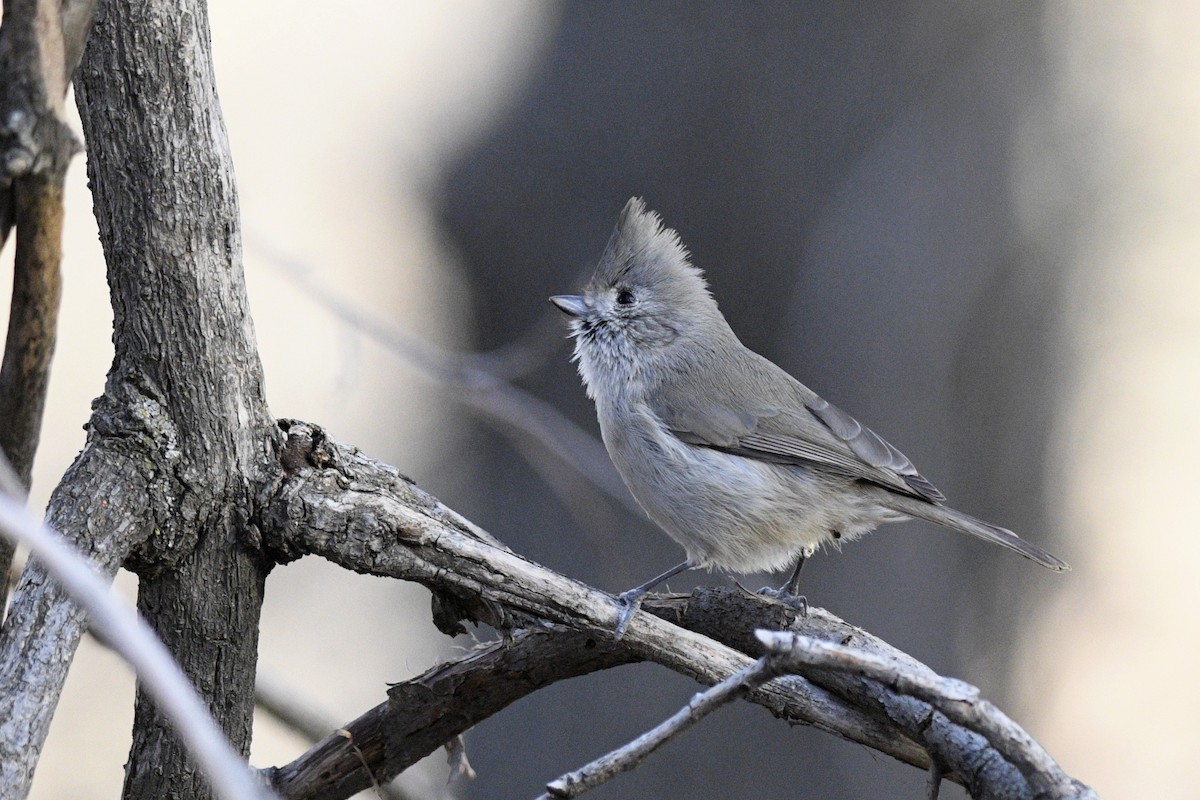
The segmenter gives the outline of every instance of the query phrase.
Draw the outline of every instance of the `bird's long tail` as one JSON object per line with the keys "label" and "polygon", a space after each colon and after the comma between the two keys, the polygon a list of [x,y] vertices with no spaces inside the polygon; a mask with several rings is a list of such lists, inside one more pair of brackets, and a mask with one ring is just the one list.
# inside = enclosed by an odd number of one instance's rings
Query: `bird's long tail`
{"label": "bird's long tail", "polygon": [[909,516],[930,521],[999,545],[1011,550],[1050,569],[1061,572],[1071,569],[1067,563],[1042,549],[1024,540],[1009,530],[995,526],[948,507],[933,504],[923,500],[898,494],[875,486],[864,486],[877,495],[880,505]]}

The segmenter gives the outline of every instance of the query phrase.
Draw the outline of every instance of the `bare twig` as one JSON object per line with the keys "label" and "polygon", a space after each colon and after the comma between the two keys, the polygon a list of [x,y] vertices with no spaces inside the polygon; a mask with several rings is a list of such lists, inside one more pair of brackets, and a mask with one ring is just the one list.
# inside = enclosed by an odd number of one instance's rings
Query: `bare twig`
{"label": "bare twig", "polygon": [[0,533],[29,547],[33,555],[87,612],[93,623],[124,659],[134,667],[141,682],[171,719],[220,796],[232,800],[273,797],[255,777],[218,728],[204,704],[183,675],[161,642],[140,616],[121,603],[83,557],[68,546],[59,535],[36,522],[20,503],[7,496],[0,496]]}
{"label": "bare twig", "polygon": [[636,767],[653,752],[700,721],[705,716],[747,692],[769,681],[778,674],[775,664],[768,658],[762,658],[751,665],[709,688],[693,696],[689,703],[662,723],[623,746],[547,784],[547,792],[540,796],[539,800],[576,797]]}
{"label": "bare twig", "polygon": [[817,640],[792,632],[764,631],[758,632],[758,638],[781,665],[793,668],[812,667],[849,672],[880,682],[897,692],[911,696],[928,703],[952,721],[984,737],[990,746],[1018,768],[1038,797],[1095,797],[1094,793],[1065,774],[1057,763],[1029,734],[997,708],[982,698],[977,688],[959,680],[933,676],[906,669],[892,661],[854,648]]}

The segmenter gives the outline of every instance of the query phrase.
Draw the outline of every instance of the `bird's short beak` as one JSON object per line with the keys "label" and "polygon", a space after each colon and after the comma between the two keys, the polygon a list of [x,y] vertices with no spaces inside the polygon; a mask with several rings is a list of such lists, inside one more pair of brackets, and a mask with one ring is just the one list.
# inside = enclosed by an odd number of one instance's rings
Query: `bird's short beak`
{"label": "bird's short beak", "polygon": [[579,296],[563,295],[550,297],[549,299],[554,305],[567,315],[577,318],[582,318],[588,313],[588,307],[583,297]]}

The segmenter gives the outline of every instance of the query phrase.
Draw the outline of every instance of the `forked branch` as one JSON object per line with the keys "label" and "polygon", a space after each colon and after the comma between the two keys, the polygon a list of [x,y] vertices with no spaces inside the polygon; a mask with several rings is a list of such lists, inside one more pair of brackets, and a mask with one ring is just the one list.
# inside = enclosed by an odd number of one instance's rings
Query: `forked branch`
{"label": "forked branch", "polygon": [[[731,590],[710,590],[685,598],[652,599],[634,619],[619,644],[611,640],[619,609],[612,597],[538,565],[501,546],[388,466],[327,438],[321,429],[305,423],[285,422],[288,440],[280,455],[281,473],[261,496],[263,541],[282,561],[313,553],[354,571],[418,581],[434,591],[437,621],[448,631],[465,619],[502,628],[540,631],[441,667],[401,686],[423,686],[447,669],[457,676],[438,709],[436,743],[471,727],[476,721],[544,683],[580,674],[580,663],[561,657],[538,682],[511,686],[491,661],[530,649],[562,647],[562,641],[546,630],[578,632],[615,663],[630,660],[654,661],[711,686],[748,667],[766,651],[754,635],[757,629],[794,631],[825,642],[853,645],[867,654],[882,654],[908,673],[933,675],[926,666],[818,608],[803,617],[787,606]],[[927,702],[860,675],[808,668],[750,690],[747,698],[788,721],[813,725],[926,770],[936,762],[949,779],[964,783],[979,798],[1032,798],[1036,795],[1020,769],[972,730],[935,711]],[[418,737],[435,723],[420,704],[376,709],[349,726],[379,781],[411,763],[412,751],[402,759],[387,759],[398,728]],[[338,798],[363,788],[364,775],[310,793],[298,773],[337,758],[338,742],[328,739],[293,764],[271,773],[287,797]],[[479,705],[481,680],[501,703]],[[596,657],[592,669],[612,664]]]}

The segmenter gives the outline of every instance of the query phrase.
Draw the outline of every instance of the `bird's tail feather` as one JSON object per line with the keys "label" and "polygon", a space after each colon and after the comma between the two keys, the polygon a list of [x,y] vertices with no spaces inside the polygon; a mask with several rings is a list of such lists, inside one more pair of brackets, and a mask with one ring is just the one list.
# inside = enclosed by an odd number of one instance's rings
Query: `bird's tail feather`
{"label": "bird's tail feather", "polygon": [[909,516],[927,520],[999,545],[1011,550],[1050,569],[1060,572],[1070,570],[1070,566],[1062,560],[1042,549],[1024,540],[1009,530],[995,526],[948,507],[933,504],[923,500],[894,493],[878,487],[868,487],[877,494],[881,505]]}

